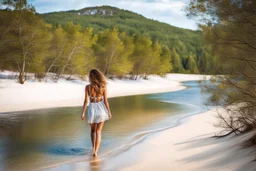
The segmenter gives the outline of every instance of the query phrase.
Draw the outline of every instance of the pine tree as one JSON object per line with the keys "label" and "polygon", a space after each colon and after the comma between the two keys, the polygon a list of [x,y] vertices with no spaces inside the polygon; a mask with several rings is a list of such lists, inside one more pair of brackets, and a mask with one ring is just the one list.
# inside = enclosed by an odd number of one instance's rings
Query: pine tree
{"label": "pine tree", "polygon": [[175,48],[173,48],[171,53],[172,59],[173,71],[176,72],[180,73],[184,72],[184,68],[183,68],[179,54],[176,52]]}
{"label": "pine tree", "polygon": [[157,42],[155,42],[151,48],[152,49],[150,54],[148,55],[148,59],[146,61],[147,68],[146,71],[144,78],[148,77],[147,76],[147,75],[159,72],[160,67],[161,63],[160,54],[161,56],[162,50],[160,44]]}
{"label": "pine tree", "polygon": [[187,59],[186,68],[190,73],[199,73],[197,66],[195,61],[194,56],[191,52]]}
{"label": "pine tree", "polygon": [[164,47],[163,46],[162,51],[160,58],[161,64],[160,63],[158,74],[163,75],[167,73],[172,71],[173,69],[171,56],[171,52],[168,47]]}
{"label": "pine tree", "polygon": [[134,79],[137,79],[139,75],[145,75],[148,69],[148,66],[147,66],[150,60],[150,55],[152,55],[152,43],[151,39],[144,35],[141,35],[136,38],[134,42],[135,46],[134,52],[133,52],[132,56],[132,60],[134,64],[133,69],[133,70],[132,74],[136,76],[135,77]]}

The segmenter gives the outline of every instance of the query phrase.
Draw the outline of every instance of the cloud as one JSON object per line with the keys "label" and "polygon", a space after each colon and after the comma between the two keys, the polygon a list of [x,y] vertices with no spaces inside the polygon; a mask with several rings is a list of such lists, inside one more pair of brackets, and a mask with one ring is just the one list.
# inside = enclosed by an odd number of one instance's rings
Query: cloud
{"label": "cloud", "polygon": [[40,13],[50,12],[57,11],[63,11],[75,9],[79,9],[89,5],[89,3],[85,0],[53,0],[36,0],[31,2],[36,8],[36,10]]}
{"label": "cloud", "polygon": [[194,21],[187,18],[185,13],[183,10],[186,5],[186,1],[177,1],[171,0],[173,1],[165,0],[149,0],[152,2],[139,1],[123,0],[118,3],[118,4],[120,8],[124,8],[134,12],[139,13],[148,18],[154,19],[163,22],[179,27],[193,29],[193,30],[197,29],[197,25]]}
{"label": "cloud", "polygon": [[197,27],[194,21],[190,20],[186,17],[185,13],[182,9],[185,7],[189,0],[107,0],[109,1],[103,0],[47,0],[34,0],[29,2],[35,6],[37,11],[40,13],[50,12],[57,11],[64,11],[94,6],[108,5],[132,11],[142,15],[148,18],[156,20],[170,24],[179,27],[191,29],[195,30]]}

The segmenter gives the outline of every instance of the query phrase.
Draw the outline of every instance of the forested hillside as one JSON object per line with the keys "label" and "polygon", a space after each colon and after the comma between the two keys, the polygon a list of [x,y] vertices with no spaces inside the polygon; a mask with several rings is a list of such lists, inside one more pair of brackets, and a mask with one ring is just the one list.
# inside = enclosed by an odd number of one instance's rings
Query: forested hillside
{"label": "forested hillside", "polygon": [[152,42],[157,42],[162,46],[166,46],[172,51],[175,58],[173,61],[173,66],[174,72],[190,73],[209,73],[212,71],[214,60],[213,56],[211,54],[211,48],[203,46],[202,37],[202,31],[194,31],[186,29],[175,27],[165,23],[159,22],[155,20],[145,18],[141,15],[134,13],[130,11],[119,9],[114,7],[106,6],[102,6],[100,7],[94,7],[86,8],[79,10],[75,10],[63,12],[56,12],[43,14],[39,15],[44,18],[46,22],[50,23],[56,26],[60,25],[64,25],[71,21],[82,26],[84,28],[90,27],[93,28],[93,33],[96,34],[105,30],[105,29],[109,29],[118,28],[119,31],[127,33],[130,36],[135,36],[145,35],[151,38]]}
{"label": "forested hillside", "polygon": [[91,68],[98,68],[108,77],[116,76],[121,77],[129,75],[134,79],[140,76],[145,78],[150,74],[154,74],[163,75],[168,72],[193,73],[210,73],[215,63],[214,58],[211,54],[211,49],[202,45],[201,31],[193,31],[179,28],[155,21],[147,19],[141,15],[111,7],[104,7],[87,8],[76,11],[60,12],[45,14],[40,14],[36,13],[35,9],[25,1],[5,1],[4,5],[0,3],[0,43],[0,70],[11,70],[19,73],[19,82],[23,84],[26,80],[26,73],[35,73],[36,78],[41,79],[50,75],[56,81],[64,75],[78,75],[82,76],[86,75]]}

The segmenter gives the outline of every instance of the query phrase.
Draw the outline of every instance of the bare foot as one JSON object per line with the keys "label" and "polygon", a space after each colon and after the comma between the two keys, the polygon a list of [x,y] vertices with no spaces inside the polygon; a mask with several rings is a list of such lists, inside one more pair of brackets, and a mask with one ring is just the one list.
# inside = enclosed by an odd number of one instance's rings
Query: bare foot
{"label": "bare foot", "polygon": [[96,157],[98,156],[96,151],[95,153],[94,151],[93,156]]}

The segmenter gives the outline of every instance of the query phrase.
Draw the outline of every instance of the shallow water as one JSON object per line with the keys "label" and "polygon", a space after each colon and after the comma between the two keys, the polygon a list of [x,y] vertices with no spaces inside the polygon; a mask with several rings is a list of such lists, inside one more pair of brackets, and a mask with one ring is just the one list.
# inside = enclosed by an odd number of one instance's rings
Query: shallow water
{"label": "shallow water", "polygon": [[[8,113],[12,117],[5,118],[1,118],[0,137],[0,170],[34,170],[46,168],[68,162],[84,160],[82,161],[88,161],[91,155],[91,145],[89,129],[87,122],[80,119],[82,107],[68,107],[64,108],[59,108],[35,110],[22,112]],[[181,118],[193,114],[205,111],[209,108],[204,104],[209,95],[201,93],[199,85],[197,81],[184,82],[183,84],[189,88],[180,91],[154,94],[111,98],[109,101],[113,117],[110,121],[106,121],[103,129],[102,140],[99,155],[104,156],[111,154],[120,152],[126,147],[131,146],[150,133],[178,125]]]}

